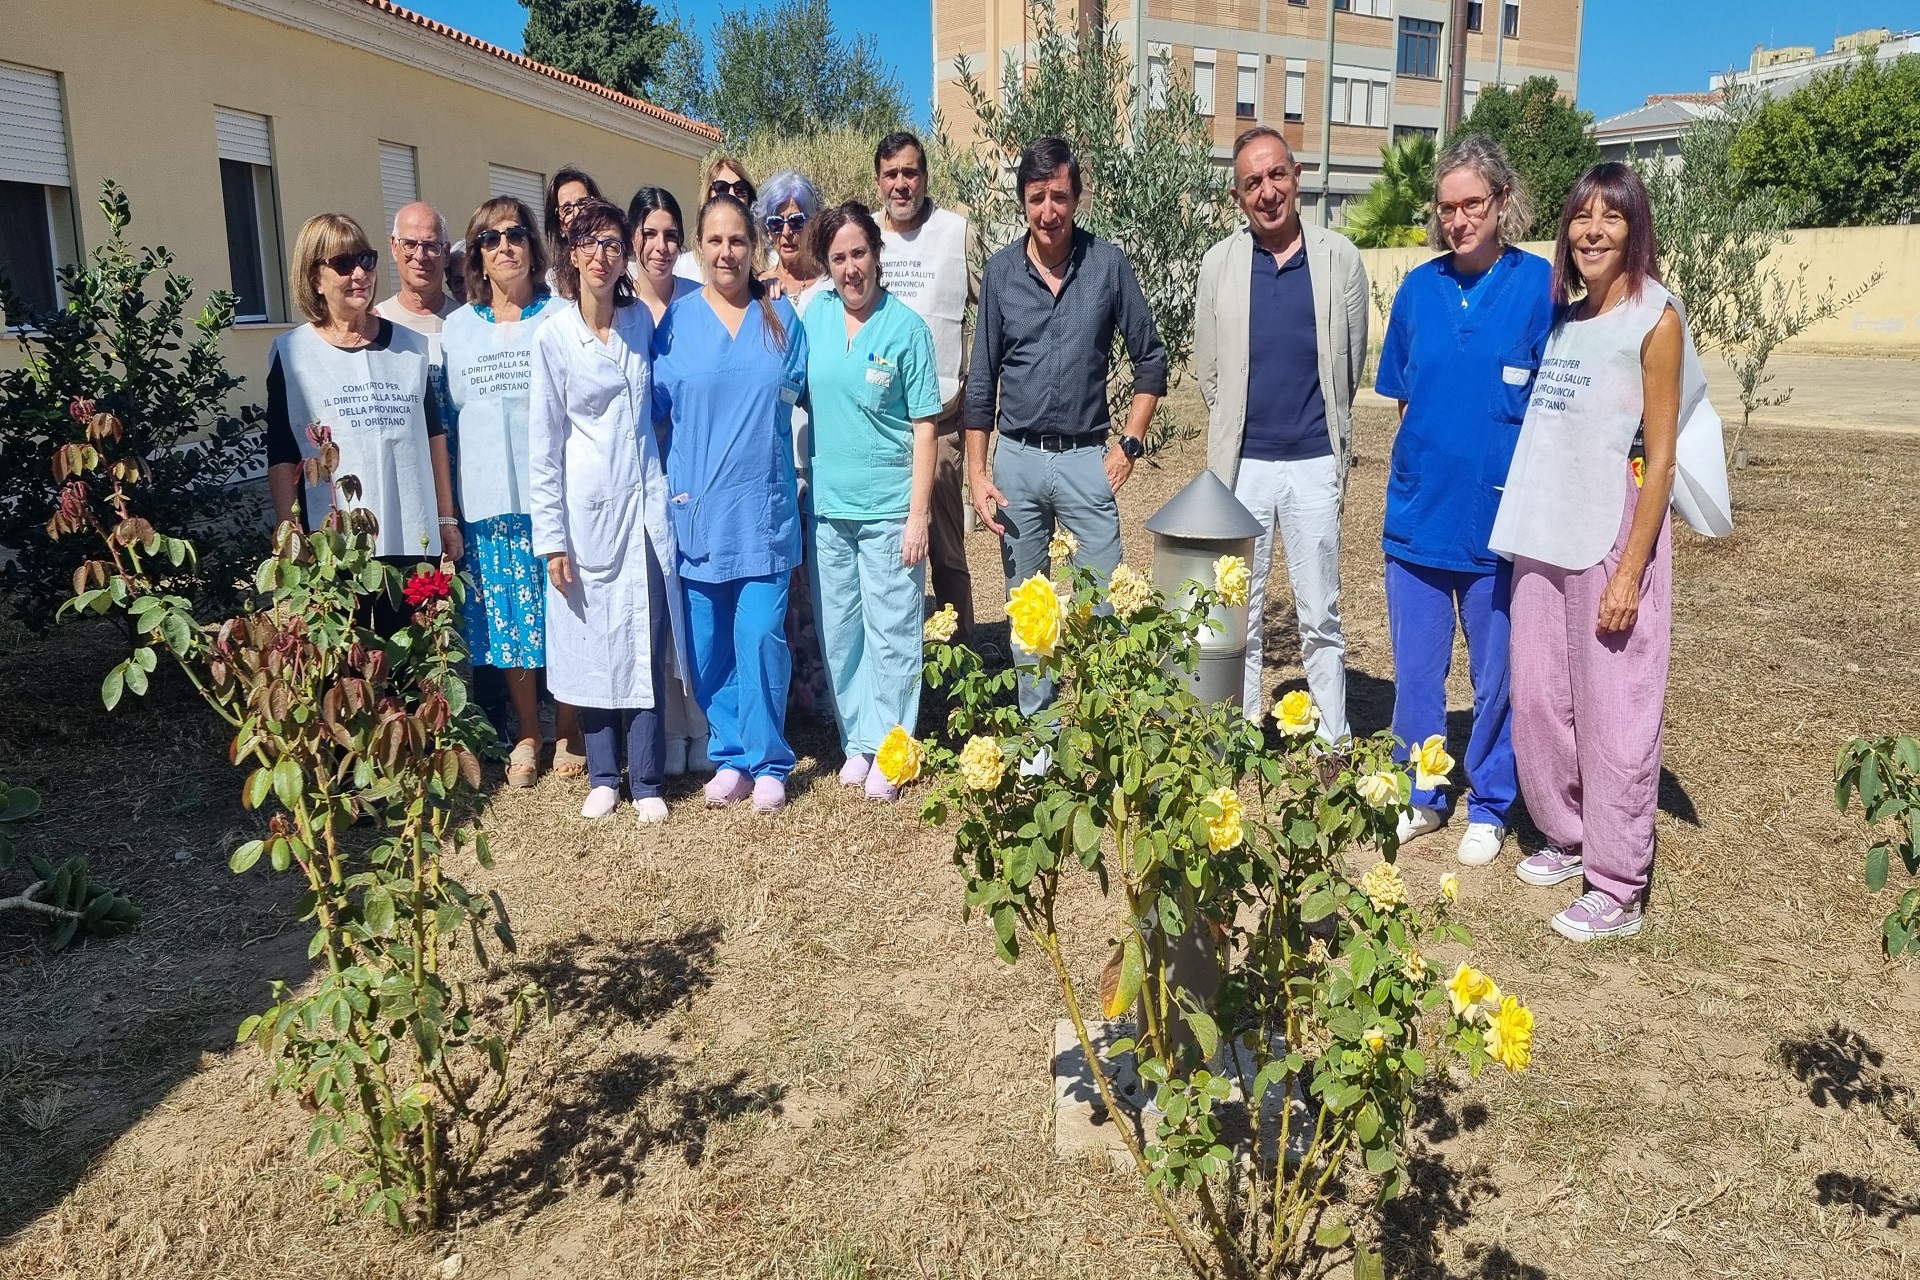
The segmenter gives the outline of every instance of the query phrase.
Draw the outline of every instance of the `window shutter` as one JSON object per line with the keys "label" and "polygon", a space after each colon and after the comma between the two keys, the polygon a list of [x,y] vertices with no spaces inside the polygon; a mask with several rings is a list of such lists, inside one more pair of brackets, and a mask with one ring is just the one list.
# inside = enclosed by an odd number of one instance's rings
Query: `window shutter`
{"label": "window shutter", "polygon": [[216,108],[216,131],[220,158],[264,166],[273,165],[268,121],[265,116]]}
{"label": "window shutter", "polygon": [[399,209],[419,199],[415,152],[413,147],[381,141],[378,145],[379,161],[386,229],[390,231]]}
{"label": "window shutter", "polygon": [[0,62],[0,180],[65,187],[72,186],[58,77],[53,73]]}
{"label": "window shutter", "polygon": [[542,174],[496,164],[489,164],[489,187],[491,195],[516,197],[526,203],[538,217],[543,214],[545,203],[545,178]]}

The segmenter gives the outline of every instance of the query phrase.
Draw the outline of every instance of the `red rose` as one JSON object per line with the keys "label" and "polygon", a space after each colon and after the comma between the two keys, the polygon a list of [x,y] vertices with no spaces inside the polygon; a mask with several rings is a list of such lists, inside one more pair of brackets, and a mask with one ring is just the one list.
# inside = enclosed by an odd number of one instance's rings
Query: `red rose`
{"label": "red rose", "polygon": [[421,568],[405,585],[405,597],[408,603],[416,608],[431,600],[450,598],[451,575],[443,571]]}

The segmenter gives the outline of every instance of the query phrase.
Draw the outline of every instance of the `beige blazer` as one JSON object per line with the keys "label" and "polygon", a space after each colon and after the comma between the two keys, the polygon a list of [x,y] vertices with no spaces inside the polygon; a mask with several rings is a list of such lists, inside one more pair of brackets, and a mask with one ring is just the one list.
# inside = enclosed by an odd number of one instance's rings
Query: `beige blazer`
{"label": "beige blazer", "polygon": [[[1249,294],[1253,243],[1250,230],[1245,225],[1207,250],[1199,272],[1195,317],[1195,368],[1208,413],[1208,465],[1230,488],[1235,484],[1244,436],[1249,358]],[[1371,306],[1367,276],[1358,250],[1346,236],[1311,225],[1303,225],[1315,316],[1320,381],[1332,450],[1337,459],[1343,492],[1351,454],[1353,400],[1363,375]]]}

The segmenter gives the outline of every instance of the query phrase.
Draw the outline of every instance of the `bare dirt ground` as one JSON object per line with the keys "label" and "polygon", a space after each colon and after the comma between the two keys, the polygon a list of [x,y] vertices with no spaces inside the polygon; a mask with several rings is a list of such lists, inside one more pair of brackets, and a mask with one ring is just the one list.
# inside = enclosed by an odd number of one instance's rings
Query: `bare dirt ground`
{"label": "bare dirt ground", "polygon": [[[219,732],[173,682],[111,717],[97,707],[109,638],[73,629],[0,653],[0,777],[41,788],[48,810],[24,840],[52,856],[83,851],[147,907],[139,933],[55,955],[18,919],[0,920],[0,1233],[0,1276],[30,1277],[422,1277],[457,1252],[462,1277],[1172,1277],[1180,1264],[1131,1179],[1052,1156],[1045,1054],[1056,1005],[1038,965],[1000,966],[983,924],[963,925],[944,834],[919,827],[912,806],[874,807],[832,785],[839,754],[819,728],[803,730],[794,807],[773,820],[697,809],[686,785],[665,829],[577,820],[578,790],[558,780],[497,796],[488,819],[499,870],[470,875],[513,905],[524,970],[550,985],[561,1009],[521,1058],[526,1078],[484,1184],[443,1236],[403,1238],[340,1213],[304,1158],[305,1115],[266,1094],[262,1062],[230,1037],[274,977],[302,977],[306,936],[284,882],[226,872],[225,853],[251,829]],[[1437,1088],[1420,1127],[1417,1189],[1389,1210],[1381,1239],[1396,1277],[1896,1277],[1920,1254],[1920,991],[1910,969],[1880,963],[1877,901],[1860,884],[1860,827],[1832,812],[1831,760],[1845,738],[1920,722],[1920,441],[1898,435],[1760,431],[1736,488],[1738,535],[1722,544],[1679,533],[1675,645],[1656,887],[1647,931],[1625,944],[1577,949],[1545,927],[1568,894],[1518,885],[1513,855],[1464,876],[1463,910],[1485,967],[1538,1010],[1533,1070]],[[1367,413],[1347,518],[1346,599],[1356,729],[1383,726],[1392,693],[1378,544],[1389,420]],[[1141,521],[1194,472],[1201,454],[1189,442],[1142,471],[1124,495],[1130,560],[1149,559]],[[1003,581],[991,540],[973,543],[982,619],[998,619]],[[1439,834],[1402,857],[1417,887],[1450,865],[1452,835]],[[1108,908],[1082,891],[1083,975],[1097,967]],[[1298,653],[1290,620],[1274,614],[1268,653]]]}

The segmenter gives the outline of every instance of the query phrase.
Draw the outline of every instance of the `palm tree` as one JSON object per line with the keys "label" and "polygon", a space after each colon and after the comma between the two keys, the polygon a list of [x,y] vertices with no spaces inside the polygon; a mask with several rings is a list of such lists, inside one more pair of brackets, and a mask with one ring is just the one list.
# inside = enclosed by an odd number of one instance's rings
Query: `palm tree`
{"label": "palm tree", "polygon": [[1425,218],[1434,198],[1435,141],[1431,135],[1415,132],[1382,149],[1382,173],[1364,197],[1349,208],[1344,226],[1340,228],[1360,247],[1416,246],[1425,242]]}

